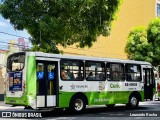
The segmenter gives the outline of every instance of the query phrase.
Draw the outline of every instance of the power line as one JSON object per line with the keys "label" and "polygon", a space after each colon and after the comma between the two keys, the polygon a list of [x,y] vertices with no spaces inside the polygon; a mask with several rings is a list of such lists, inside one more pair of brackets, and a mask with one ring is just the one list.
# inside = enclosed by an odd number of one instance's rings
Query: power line
{"label": "power line", "polygon": [[[15,49],[20,50],[20,48],[23,52],[23,49],[30,49],[31,47],[23,45],[16,44],[12,43],[8,43],[6,42],[0,41],[0,43],[5,44],[7,44],[3,46],[2,45],[1,50],[13,51],[11,50]],[[12,45],[10,48],[10,50],[8,45]]]}
{"label": "power line", "polygon": [[[73,48],[75,47],[68,46],[68,48],[75,49],[82,51],[88,51],[92,53],[99,53],[110,54],[118,56],[123,56],[125,55],[115,54],[104,52],[99,52],[88,50],[84,50],[77,48]],[[13,36],[18,37],[25,38],[23,39],[28,39],[29,41],[29,38],[24,37],[12,34],[4,32],[1,32],[0,30],[0,33]],[[9,43],[5,42],[2,42],[0,41],[2,43],[10,44],[15,45],[27,47],[29,48],[29,46],[22,45]],[[86,55],[84,54],[76,53],[66,52],[65,53],[75,54]],[[96,49],[100,49],[98,48],[93,48]],[[59,46],[60,46],[60,45],[56,45]],[[61,46],[61,47],[62,47],[63,46]],[[30,48],[31,48],[31,47],[30,46]]]}
{"label": "power line", "polygon": [[1,43],[2,43],[10,45],[15,45],[24,47],[28,47],[30,46],[21,45],[13,43],[9,43],[1,41],[0,42]]}
{"label": "power line", "polygon": [[20,36],[16,35],[4,32],[1,32],[0,30],[0,33],[12,36],[18,37],[22,38],[27,39],[29,40],[30,39],[22,36]]}
{"label": "power line", "polygon": [[[24,48],[22,47],[26,48],[33,48],[28,46],[16,44],[12,43],[8,43],[6,42],[0,41],[0,43],[2,43],[10,45],[17,45],[19,48]],[[107,55],[111,54],[109,55],[120,56],[124,56],[126,55],[114,54],[106,52],[102,52],[92,51],[89,50],[89,51],[89,52],[94,53],[100,53],[109,54]],[[85,55],[87,54],[79,53],[70,52],[66,52],[64,53],[73,54],[81,55]],[[88,50],[84,50],[81,49],[68,46],[68,48],[75,49],[82,51],[88,51]],[[16,46],[11,46],[14,47]],[[90,55],[93,56],[95,55]],[[21,47],[20,47],[20,46],[21,46]]]}

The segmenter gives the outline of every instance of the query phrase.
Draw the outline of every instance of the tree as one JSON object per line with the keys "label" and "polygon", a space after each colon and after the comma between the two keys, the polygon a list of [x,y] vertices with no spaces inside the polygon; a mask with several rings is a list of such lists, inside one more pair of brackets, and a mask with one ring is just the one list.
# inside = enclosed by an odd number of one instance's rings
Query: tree
{"label": "tree", "polygon": [[153,58],[152,46],[149,42],[148,44],[147,36],[147,32],[145,27],[135,27],[137,28],[133,28],[129,34],[127,43],[125,49],[126,54],[127,52],[128,59],[138,60],[151,62],[153,61],[152,56]]}
{"label": "tree", "polygon": [[157,18],[153,19],[149,24],[147,30],[147,37],[148,41],[152,46],[154,48],[153,51],[153,63],[151,64],[158,65],[160,64],[160,17]]}
{"label": "tree", "polygon": [[152,20],[147,27],[148,28],[142,27],[137,27],[132,30],[131,31],[128,37],[128,40],[125,48],[125,52],[126,52],[129,59],[139,60],[151,62],[152,64],[156,66],[160,64],[160,17]]}
{"label": "tree", "polygon": [[0,7],[0,12],[5,19],[9,19],[11,24],[17,29],[20,30],[26,29],[32,37],[31,41],[34,47],[32,48],[35,50],[39,50],[47,52],[58,52],[56,45],[60,44],[65,47],[76,43],[80,47],[84,47],[86,46],[91,47],[93,43],[97,40],[97,37],[101,35],[106,36],[110,35],[111,25],[112,21],[115,19],[115,15],[119,7],[122,0],[6,0]]}

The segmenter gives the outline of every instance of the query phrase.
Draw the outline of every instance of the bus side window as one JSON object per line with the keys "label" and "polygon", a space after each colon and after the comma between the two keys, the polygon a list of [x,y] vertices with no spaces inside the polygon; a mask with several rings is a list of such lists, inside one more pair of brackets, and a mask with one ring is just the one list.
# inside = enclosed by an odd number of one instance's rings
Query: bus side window
{"label": "bus side window", "polygon": [[78,72],[77,75],[76,79],[82,79],[83,77],[81,72]]}
{"label": "bus side window", "polygon": [[65,60],[67,59],[62,59],[61,62],[61,69],[60,67],[61,73],[61,78],[62,80],[75,81],[82,81],[83,79],[84,66],[84,62],[80,60],[70,60],[72,59],[68,60],[70,59]]}
{"label": "bus side window", "polygon": [[141,70],[140,65],[132,64],[126,64],[125,67],[126,72],[125,70],[126,74],[126,80],[129,81],[141,81]]}
{"label": "bus side window", "polygon": [[131,74],[127,73],[126,75],[126,79],[130,81],[132,81],[132,77]]}
{"label": "bus side window", "polygon": [[105,79],[105,74],[106,76],[105,71],[105,63],[104,62],[90,61],[86,61],[85,67],[86,79],[86,80],[97,81],[104,81]]}
{"label": "bus side window", "polygon": [[93,73],[91,71],[88,75],[87,80],[94,80]]}
{"label": "bus side window", "polygon": [[120,63],[107,63],[106,67],[107,65],[107,80],[108,80],[111,81],[109,80],[116,81],[120,81],[125,80],[124,71],[124,64]]}

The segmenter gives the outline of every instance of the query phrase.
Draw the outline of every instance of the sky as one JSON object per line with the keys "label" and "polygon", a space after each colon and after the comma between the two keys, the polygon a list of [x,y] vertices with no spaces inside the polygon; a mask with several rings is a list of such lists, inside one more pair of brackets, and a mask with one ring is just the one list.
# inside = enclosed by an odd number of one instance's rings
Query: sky
{"label": "sky", "polygon": [[[29,38],[30,36],[27,32],[26,30],[21,31],[15,30],[14,29],[12,25],[10,24],[9,20],[5,20],[0,14],[0,49],[7,49],[8,46],[7,46],[10,40],[14,40],[16,41],[21,37],[17,37],[15,36],[20,36],[25,38]],[[28,42],[28,39],[23,39],[27,42]],[[7,35],[10,34],[12,35]]]}

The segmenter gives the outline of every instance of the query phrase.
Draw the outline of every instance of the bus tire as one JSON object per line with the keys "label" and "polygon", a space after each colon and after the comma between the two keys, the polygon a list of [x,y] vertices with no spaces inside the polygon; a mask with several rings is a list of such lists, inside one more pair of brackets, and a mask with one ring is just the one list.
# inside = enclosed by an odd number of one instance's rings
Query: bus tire
{"label": "bus tire", "polygon": [[81,112],[85,110],[86,108],[86,102],[83,96],[75,96],[71,99],[70,106],[70,110],[73,112]]}
{"label": "bus tire", "polygon": [[129,103],[128,101],[127,107],[131,108],[132,109],[137,108],[139,104],[139,100],[137,95],[132,94],[129,98]]}

